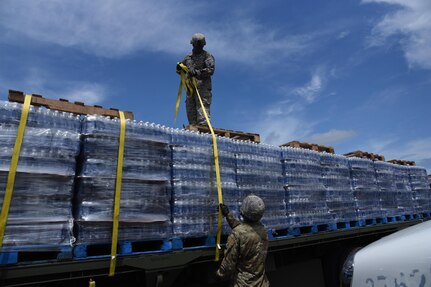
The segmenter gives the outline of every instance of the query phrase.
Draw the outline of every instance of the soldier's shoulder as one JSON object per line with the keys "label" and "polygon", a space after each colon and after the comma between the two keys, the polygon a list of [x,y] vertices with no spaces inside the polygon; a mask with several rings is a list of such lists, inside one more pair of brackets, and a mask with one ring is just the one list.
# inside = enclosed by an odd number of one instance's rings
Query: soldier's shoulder
{"label": "soldier's shoulder", "polygon": [[238,225],[232,230],[236,235],[241,236],[248,233],[252,230],[251,226],[245,223],[242,223]]}
{"label": "soldier's shoulder", "polygon": [[207,58],[208,57],[214,58],[214,56],[210,53],[208,51],[204,50],[204,52]]}
{"label": "soldier's shoulder", "polygon": [[261,237],[263,239],[264,239],[268,240],[268,236],[266,227],[261,223],[260,222],[257,226],[256,231]]}
{"label": "soldier's shoulder", "polygon": [[244,223],[241,223],[239,224],[232,229],[232,233],[238,234],[244,232],[246,229],[246,227]]}

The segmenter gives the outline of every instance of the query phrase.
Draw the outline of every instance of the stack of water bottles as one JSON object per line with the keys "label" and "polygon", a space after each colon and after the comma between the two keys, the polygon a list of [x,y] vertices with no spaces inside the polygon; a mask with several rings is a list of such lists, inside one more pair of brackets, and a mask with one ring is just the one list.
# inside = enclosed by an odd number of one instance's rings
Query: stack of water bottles
{"label": "stack of water bottles", "polygon": [[[172,233],[170,202],[170,173],[171,155],[169,146],[170,134],[168,129],[162,126],[148,123],[127,120],[126,127],[123,165],[122,174],[122,185],[118,236],[119,240],[146,240],[166,238],[170,237]],[[112,235],[112,225],[120,127],[120,119],[112,119],[105,117],[92,115],[86,116],[83,122],[82,152],[81,157],[83,169],[79,171],[78,186],[75,201],[75,208],[74,212],[77,224],[77,244],[110,242]]]}
{"label": "stack of water bottles", "polygon": [[322,178],[323,184],[326,189],[326,203],[330,213],[332,222],[348,222],[357,220],[356,208],[350,175],[349,164],[348,159],[344,156],[327,153],[322,153],[321,156]]}
{"label": "stack of water bottles", "polygon": [[358,219],[364,220],[369,219],[379,218],[382,216],[379,198],[379,188],[377,184],[376,173],[374,167],[374,163],[372,160],[364,158],[350,157],[349,162],[353,188],[358,214]]}
{"label": "stack of water bottles", "polygon": [[395,165],[391,163],[380,161],[375,161],[374,166],[376,173],[376,177],[377,183],[379,190],[379,200],[383,218],[384,217],[389,217],[396,216],[398,212],[397,197],[397,191],[395,179]]}
{"label": "stack of water bottles", "polygon": [[[75,159],[79,151],[80,127],[80,118],[72,114],[30,106],[16,174],[3,245],[8,246],[40,245],[49,246],[69,245],[73,243],[72,229],[73,225],[72,207],[73,182],[76,163]],[[22,104],[0,101],[0,209],[2,205],[5,193],[10,165],[22,109]]]}
{"label": "stack of water bottles", "polygon": [[322,169],[320,161],[320,154],[315,151],[298,148],[286,147],[282,147],[282,153],[284,182],[286,193],[287,203],[290,225],[295,227],[316,224],[328,223],[331,218],[326,201],[326,190],[322,180]]}
{"label": "stack of water bottles", "polygon": [[398,215],[413,214],[415,211],[413,201],[413,193],[412,188],[410,183],[409,170],[409,166],[398,165],[394,165],[394,179],[397,195],[397,211]]}
{"label": "stack of water bottles", "polygon": [[253,194],[262,198],[266,207],[262,222],[266,227],[274,229],[287,227],[288,223],[286,209],[285,194],[283,186],[282,173],[282,164],[280,158],[280,148],[273,146],[262,144],[258,144],[251,142],[238,141],[236,146],[237,168],[237,183],[240,190],[241,199],[249,195]]}
{"label": "stack of water bottles", "polygon": [[421,167],[415,166],[409,166],[408,169],[410,182],[413,193],[415,213],[421,213],[430,212],[431,210],[430,202],[431,198],[430,186],[428,181],[428,177],[425,169]]}
{"label": "stack of water bottles", "polygon": [[[207,134],[201,134],[197,132],[175,129],[172,133],[171,143],[172,147],[172,208],[173,232],[176,237],[197,237],[211,235],[215,235],[217,231],[218,197],[218,192],[215,167],[214,163],[213,144],[211,135]],[[220,178],[223,195],[223,202],[227,204],[234,215],[238,215],[238,190],[236,185],[235,168],[235,157],[232,151],[232,145],[228,139],[224,139],[218,138],[218,151],[220,171]],[[226,233],[228,229],[224,221],[224,229]]]}

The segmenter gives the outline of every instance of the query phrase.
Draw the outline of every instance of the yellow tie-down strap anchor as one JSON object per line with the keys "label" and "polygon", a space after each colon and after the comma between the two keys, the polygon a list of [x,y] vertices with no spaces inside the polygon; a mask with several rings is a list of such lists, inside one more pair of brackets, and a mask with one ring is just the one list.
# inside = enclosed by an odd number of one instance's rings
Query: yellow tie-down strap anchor
{"label": "yellow tie-down strap anchor", "polygon": [[[187,96],[193,96],[193,89],[197,95],[205,117],[207,124],[211,132],[213,141],[213,153],[215,166],[216,176],[216,180],[218,196],[218,200],[219,204],[223,202],[222,190],[221,186],[220,173],[218,152],[217,141],[216,137],[206,110],[204,106],[197,86],[197,81],[193,76],[190,80],[187,76],[189,70],[183,63],[177,63],[182,69],[179,71],[181,79],[177,100],[176,105],[175,119],[176,119],[182,91],[183,86],[186,91]],[[220,246],[222,226],[222,214],[220,210],[218,212],[218,222],[216,242],[216,246],[215,261],[219,261],[220,255]]]}
{"label": "yellow tie-down strap anchor", "polygon": [[123,167],[124,149],[126,125],[124,113],[125,112],[119,111],[120,121],[120,132],[118,154],[116,176],[115,191],[114,202],[113,225],[112,235],[111,252],[110,268],[109,272],[109,276],[114,276],[115,272],[117,255],[118,229],[119,225],[120,203],[122,183],[122,173]]}
{"label": "yellow tie-down strap anchor", "polygon": [[180,82],[175,108],[174,124],[175,123],[178,115],[178,111],[180,103],[182,91],[184,87],[186,94],[189,97],[193,95],[194,88],[191,81],[187,78],[187,74],[189,70],[185,65],[181,63],[177,63],[177,67],[178,66],[182,68],[177,72],[180,74]]}
{"label": "yellow tie-down strap anchor", "polygon": [[0,216],[0,249],[3,245],[4,235],[11,201],[13,192],[17,167],[25,130],[27,122],[28,114],[31,101],[31,95],[26,95],[25,98],[22,110],[16,138],[9,169],[6,188],[4,196],[2,208]]}

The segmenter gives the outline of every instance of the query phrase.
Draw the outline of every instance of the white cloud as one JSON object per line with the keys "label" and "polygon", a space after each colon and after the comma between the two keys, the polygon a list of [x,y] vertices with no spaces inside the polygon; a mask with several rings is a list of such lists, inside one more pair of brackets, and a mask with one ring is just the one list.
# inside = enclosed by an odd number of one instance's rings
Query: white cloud
{"label": "white cloud", "polygon": [[350,31],[343,31],[339,33],[337,37],[338,40],[345,38],[350,35]]}
{"label": "white cloud", "polygon": [[[266,114],[262,116],[258,124],[251,130],[257,130],[261,131],[262,142],[275,145],[283,144],[295,140],[300,140],[310,134],[313,128],[314,123],[305,121],[300,112],[294,111],[294,108],[289,107],[287,103],[282,105],[279,103],[269,108]],[[281,112],[276,115],[270,113],[270,111],[275,109]]]}
{"label": "white cloud", "polygon": [[[289,35],[275,27],[264,27],[254,20],[253,15],[224,13],[224,18],[217,21],[210,21],[214,8],[211,3],[203,2],[171,1],[146,1],[130,0],[126,1],[106,0],[76,0],[72,1],[42,0],[27,1],[23,0],[2,0],[0,12],[0,27],[3,26],[8,35],[8,40],[20,34],[33,40],[69,47],[78,48],[88,53],[108,57],[119,57],[142,51],[160,51],[173,54],[181,54],[190,49],[189,40],[192,34],[199,31],[206,34],[209,50],[219,58],[253,65],[254,59],[259,59],[260,63],[275,61],[304,54],[313,49],[313,43],[318,37],[322,37],[321,33],[306,35]],[[22,38],[15,43],[23,44]],[[193,9],[188,8],[193,4]]]}
{"label": "white cloud", "polygon": [[383,139],[379,139],[378,141],[372,141],[367,143],[367,147],[365,150],[380,154],[381,153],[386,153],[384,152],[390,150],[390,146],[398,141],[400,139],[393,137],[391,137],[387,138],[387,137]]}
{"label": "white cloud", "polygon": [[[282,99],[267,106],[260,114],[258,122],[252,129],[261,131],[261,135],[264,142],[271,144],[278,145],[295,140],[303,140],[309,137],[314,132],[314,128],[317,123],[306,117],[304,113],[307,107],[315,102],[318,97],[324,90],[328,81],[328,78],[332,77],[332,69],[328,74],[325,66],[321,65],[312,72],[310,76],[310,80],[302,86],[294,87],[284,86],[278,90],[283,95]],[[336,135],[340,142],[343,135],[346,139],[349,135],[342,131]],[[323,139],[324,134],[321,134]]]}
{"label": "white cloud", "polygon": [[72,102],[72,101],[76,101],[83,102],[87,105],[100,104],[106,97],[106,92],[104,87],[98,84],[94,83],[70,83],[66,89],[62,92],[61,97],[67,99]]}
{"label": "white cloud", "polygon": [[302,138],[311,132],[312,123],[303,122],[301,114],[304,108],[304,104],[287,99],[283,99],[270,105],[260,113],[258,120],[250,130],[259,130],[262,138],[262,142],[275,145],[283,144],[293,140],[297,140]]}
{"label": "white cloud", "polygon": [[322,76],[320,71],[317,71],[313,73],[309,82],[303,86],[295,88],[292,93],[298,95],[303,98],[309,103],[310,103],[314,102],[322,89],[324,84],[325,79]]}
{"label": "white cloud", "polygon": [[403,36],[400,42],[405,54],[406,59],[411,67],[418,67],[427,69],[431,69],[431,1],[427,0],[363,0],[363,3],[383,3],[398,6],[399,9],[393,12],[389,12],[373,29],[369,42],[369,46],[376,46],[383,45],[388,38],[392,36],[399,35]]}
{"label": "white cloud", "polygon": [[317,74],[313,74],[310,81],[305,85],[301,87],[296,88],[293,92],[293,93],[298,95],[302,97],[310,103],[314,102],[314,101],[322,88],[322,78]]}
{"label": "white cloud", "polygon": [[57,79],[56,81],[51,81],[54,77],[52,74],[43,70],[34,67],[32,68],[28,68],[23,71],[23,79],[3,79],[2,84],[6,87],[13,89],[19,89],[26,93],[36,93],[48,98],[57,99],[61,98],[66,99],[72,102],[76,101],[83,102],[88,105],[100,104],[109,97],[107,90],[104,86],[98,83],[83,81],[73,81]]}
{"label": "white cloud", "polygon": [[352,130],[342,130],[332,129],[328,131],[327,132],[314,134],[308,137],[306,140],[312,143],[314,143],[326,145],[333,145],[344,141],[345,140],[356,136],[356,132]]}

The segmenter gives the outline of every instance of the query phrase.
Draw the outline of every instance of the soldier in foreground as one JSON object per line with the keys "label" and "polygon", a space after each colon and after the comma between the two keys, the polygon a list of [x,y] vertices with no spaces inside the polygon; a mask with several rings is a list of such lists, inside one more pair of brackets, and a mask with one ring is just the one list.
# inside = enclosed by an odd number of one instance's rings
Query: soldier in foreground
{"label": "soldier in foreground", "polygon": [[240,211],[243,218],[243,223],[236,219],[229,211],[228,207],[221,203],[219,207],[223,215],[232,229],[232,231],[228,238],[223,260],[216,274],[222,279],[231,278],[233,287],[265,287],[269,286],[269,282],[265,274],[265,263],[268,246],[268,239],[267,232],[264,226],[260,221],[265,210],[265,206],[263,201],[259,196],[251,195],[244,198]]}
{"label": "soldier in foreground", "polygon": [[[210,116],[210,107],[212,100],[212,87],[211,76],[213,75],[215,68],[215,60],[213,56],[202,48],[206,45],[205,36],[199,32],[193,35],[190,43],[193,45],[193,49],[191,53],[186,56],[181,63],[185,65],[189,70],[189,77],[193,77],[196,79],[199,93],[208,116]],[[190,125],[206,125],[206,122],[203,111],[196,92],[194,92],[192,96],[188,96],[186,100],[186,105],[187,117]],[[180,68],[177,64],[177,73]]]}

